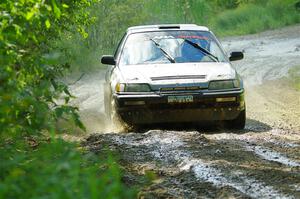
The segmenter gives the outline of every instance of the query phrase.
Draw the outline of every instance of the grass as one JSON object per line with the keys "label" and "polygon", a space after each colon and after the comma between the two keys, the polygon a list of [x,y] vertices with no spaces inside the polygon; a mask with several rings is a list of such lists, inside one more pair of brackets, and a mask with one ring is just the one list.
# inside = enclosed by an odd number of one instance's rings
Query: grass
{"label": "grass", "polygon": [[300,23],[300,12],[295,9],[294,5],[295,1],[288,0],[284,1],[274,0],[270,0],[265,5],[259,4],[244,4],[233,10],[228,10],[221,13],[214,19],[211,22],[212,29],[219,35],[221,36],[236,35],[251,34],[259,32],[270,29],[273,29],[293,24]]}
{"label": "grass", "polygon": [[295,7],[296,0],[271,0],[261,1],[257,0],[249,1],[253,3],[241,3],[236,7],[228,7],[225,1],[222,3],[214,1],[195,0],[179,1],[175,2],[170,0],[166,0],[162,1],[158,0],[152,0],[145,6],[148,11],[152,13],[148,22],[153,23],[194,23],[210,27],[214,32],[220,36],[227,36],[249,34],[260,32],[265,30],[277,28],[297,23],[300,23],[300,12]]}
{"label": "grass", "polygon": [[80,151],[76,143],[70,143],[60,139],[56,139],[40,141],[31,137],[24,140],[8,139],[2,139],[0,147],[0,198],[50,198],[98,198],[135,198],[136,192],[132,189],[128,189],[121,181],[121,171],[112,157],[109,153],[98,155]]}

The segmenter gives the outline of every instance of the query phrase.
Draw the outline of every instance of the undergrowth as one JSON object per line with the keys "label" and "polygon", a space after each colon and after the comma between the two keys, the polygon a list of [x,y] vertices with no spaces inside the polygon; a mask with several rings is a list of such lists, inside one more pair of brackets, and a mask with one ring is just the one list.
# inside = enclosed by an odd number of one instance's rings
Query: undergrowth
{"label": "undergrowth", "polygon": [[134,198],[136,194],[135,189],[125,187],[121,179],[122,174],[118,165],[109,153],[104,153],[97,155],[79,149],[78,144],[72,143],[59,139],[47,139],[41,140],[41,137],[27,137],[23,140],[9,139],[5,139],[1,141],[0,148],[0,198],[10,199],[25,198],[46,198],[50,199],[63,198],[90,198],[94,199],[105,198]]}
{"label": "undergrowth", "polygon": [[264,3],[256,4],[241,4],[238,8],[231,10],[227,10],[221,13],[211,20],[211,27],[217,34],[221,36],[236,35],[251,34],[259,32],[270,29],[273,29],[293,24],[300,23],[300,12],[295,7],[295,1],[291,0],[282,1],[278,0],[271,0]]}

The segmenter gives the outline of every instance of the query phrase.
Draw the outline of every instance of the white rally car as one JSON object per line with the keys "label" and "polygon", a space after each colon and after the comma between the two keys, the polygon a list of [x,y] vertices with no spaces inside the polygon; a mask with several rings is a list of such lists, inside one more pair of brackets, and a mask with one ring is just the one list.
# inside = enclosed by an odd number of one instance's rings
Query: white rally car
{"label": "white rally car", "polygon": [[120,42],[114,55],[102,56],[101,62],[109,66],[106,74],[105,99],[105,109],[110,118],[116,118],[130,125],[136,125],[154,123],[192,122],[225,121],[231,128],[244,129],[246,119],[243,82],[235,69],[231,66],[230,61],[243,59],[243,52],[232,52],[228,58],[219,42],[211,31],[206,27],[189,24],[177,24],[175,25],[154,25],[130,27]]}

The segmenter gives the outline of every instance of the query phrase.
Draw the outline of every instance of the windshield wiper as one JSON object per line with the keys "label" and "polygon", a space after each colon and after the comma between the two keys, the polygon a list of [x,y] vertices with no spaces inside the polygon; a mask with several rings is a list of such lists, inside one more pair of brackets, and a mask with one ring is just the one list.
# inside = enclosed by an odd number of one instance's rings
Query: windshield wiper
{"label": "windshield wiper", "polygon": [[218,62],[219,62],[218,57],[217,57],[209,52],[209,51],[202,47],[198,44],[191,41],[187,39],[183,38],[183,40],[192,46],[198,49],[212,59],[213,61]]}
{"label": "windshield wiper", "polygon": [[170,55],[162,48],[160,44],[151,38],[149,39],[154,43],[156,47],[160,49],[166,58],[172,63],[176,63],[174,58]]}

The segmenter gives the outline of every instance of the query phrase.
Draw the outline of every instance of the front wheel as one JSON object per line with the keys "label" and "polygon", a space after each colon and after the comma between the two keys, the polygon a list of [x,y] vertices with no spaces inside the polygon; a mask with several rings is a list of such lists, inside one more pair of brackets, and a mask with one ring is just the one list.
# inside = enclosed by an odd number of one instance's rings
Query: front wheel
{"label": "front wheel", "polygon": [[244,108],[244,110],[240,112],[238,116],[233,120],[228,121],[228,124],[230,128],[240,130],[244,129],[246,122],[246,111]]}

